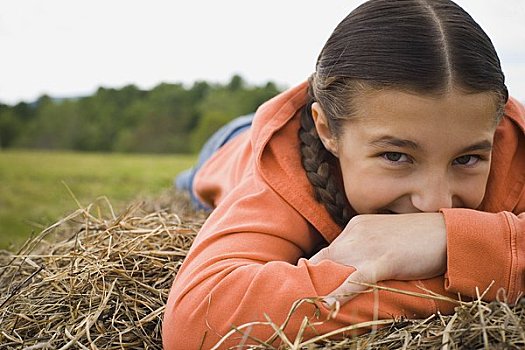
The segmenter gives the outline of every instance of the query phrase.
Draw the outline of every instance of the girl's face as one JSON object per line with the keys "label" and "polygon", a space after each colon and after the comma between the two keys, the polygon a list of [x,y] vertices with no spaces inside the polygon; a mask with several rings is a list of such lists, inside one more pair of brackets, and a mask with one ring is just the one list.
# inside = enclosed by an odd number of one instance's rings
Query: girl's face
{"label": "girl's face", "polygon": [[441,97],[411,94],[395,90],[383,90],[359,95],[355,101],[356,115],[341,124],[344,128],[339,138],[335,139],[328,129],[323,112],[317,102],[311,107],[317,129],[324,144],[339,159],[347,198],[354,209],[358,214],[435,212],[442,208],[462,207],[467,208],[477,208],[483,199],[490,169],[493,138],[495,131],[496,104],[493,95],[486,93],[466,94],[455,89]]}

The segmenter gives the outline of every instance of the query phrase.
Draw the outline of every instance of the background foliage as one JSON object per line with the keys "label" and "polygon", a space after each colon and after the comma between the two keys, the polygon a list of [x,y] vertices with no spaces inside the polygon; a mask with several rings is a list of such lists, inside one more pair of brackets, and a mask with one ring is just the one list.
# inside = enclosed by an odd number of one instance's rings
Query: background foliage
{"label": "background foliage", "polygon": [[249,85],[240,76],[234,75],[229,82],[222,84],[199,81],[188,87],[181,84],[163,83],[149,90],[142,90],[131,84],[119,89],[99,88],[93,95],[75,98],[59,99],[44,95],[34,102],[21,102],[15,105],[0,104],[0,249],[19,246],[32,232],[38,232],[77,207],[66,186],[70,189],[83,205],[89,204],[101,196],[107,196],[118,210],[133,200],[171,188],[173,179],[178,172],[194,164],[197,152],[208,137],[220,126],[235,117],[253,112],[264,102],[278,93],[279,89],[271,82],[259,86]]}
{"label": "background foliage", "polygon": [[31,103],[22,102],[12,106],[0,104],[0,148],[52,149],[86,151],[152,153],[195,153],[216,129],[234,117],[254,112],[260,104],[277,94],[279,90],[274,83],[269,82],[262,86],[250,86],[238,75],[234,75],[227,84],[214,84],[203,81],[195,82],[190,88],[178,83],[174,84],[163,83],[148,91],[139,89],[131,84],[120,89],[100,88],[91,96],[72,99],[55,99],[44,95],[35,102]]}

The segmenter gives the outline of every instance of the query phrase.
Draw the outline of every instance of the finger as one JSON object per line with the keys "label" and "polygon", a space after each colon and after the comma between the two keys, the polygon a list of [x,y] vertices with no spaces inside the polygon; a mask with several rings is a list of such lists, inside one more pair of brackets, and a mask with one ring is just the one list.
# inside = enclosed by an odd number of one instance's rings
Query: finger
{"label": "finger", "polygon": [[373,283],[373,281],[360,271],[356,270],[337,288],[327,295],[324,299],[324,303],[331,308],[338,301],[341,305],[349,301],[359,294],[363,292],[368,289],[368,287],[357,283]]}

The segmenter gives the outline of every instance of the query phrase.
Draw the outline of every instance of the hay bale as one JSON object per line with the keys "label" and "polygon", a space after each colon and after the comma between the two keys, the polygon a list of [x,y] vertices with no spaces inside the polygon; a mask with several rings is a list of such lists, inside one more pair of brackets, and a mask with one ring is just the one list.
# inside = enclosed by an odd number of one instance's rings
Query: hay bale
{"label": "hay bale", "polygon": [[[10,349],[111,349],[134,348],[160,349],[162,315],[171,283],[206,215],[189,210],[187,198],[173,192],[168,192],[155,200],[134,204],[117,216],[107,200],[101,200],[85,208],[81,208],[28,241],[18,253],[4,252],[0,253],[0,347]],[[373,331],[363,336],[332,340],[325,334],[313,340],[285,339],[282,332],[276,332],[271,340],[281,338],[281,349],[434,349],[483,348],[516,349],[525,348],[525,301],[511,307],[505,302],[486,303],[476,300],[459,304],[454,315],[446,316],[436,314],[424,320],[379,320],[349,327],[371,327]],[[248,349],[269,349],[268,340],[260,340],[260,344],[241,348]],[[285,328],[287,324],[275,325],[270,320],[265,324],[274,329]],[[241,324],[234,333],[249,328]],[[341,334],[349,328],[333,332]],[[297,303],[312,301],[305,299]]]}
{"label": "hay bale", "polygon": [[[134,204],[117,217],[108,202],[100,201],[84,209],[80,209],[28,241],[17,254],[4,252],[0,257],[0,344],[8,348],[52,349],[61,348],[96,348],[111,349],[134,348],[161,349],[161,319],[170,286],[197,232],[205,218],[201,213],[191,213],[182,206],[176,211],[184,213],[184,218],[161,206],[159,202]],[[174,197],[173,203],[188,203],[178,198]],[[102,209],[109,217],[100,214]]]}
{"label": "hay bale", "polygon": [[[287,319],[281,324],[274,324],[270,318],[265,322],[254,322],[237,327],[228,333],[213,349],[219,348],[221,343],[233,335],[244,335],[243,339],[251,339],[259,344],[246,347],[235,347],[243,349],[275,349],[271,345],[277,340],[283,345],[278,349],[339,350],[385,349],[525,349],[525,299],[521,299],[516,305],[512,306],[502,301],[495,301],[490,303],[482,302],[482,294],[476,300],[467,302],[463,301],[454,301],[458,304],[453,315],[441,315],[439,312],[423,320],[412,320],[404,318],[396,319],[374,320],[347,326],[307,340],[302,339],[303,330],[321,324],[323,320],[313,322],[306,317],[301,328],[294,338],[290,339],[284,334],[289,318],[302,302],[313,303],[317,299],[308,299],[298,300],[291,309]],[[430,293],[416,293],[374,285],[369,285],[369,293],[381,289],[396,293],[409,294],[417,297],[453,300],[446,297]],[[269,339],[255,339],[249,336],[250,330],[254,325],[270,327],[275,332]],[[343,336],[357,330],[371,331],[360,336]],[[338,311],[336,306],[329,318]]]}

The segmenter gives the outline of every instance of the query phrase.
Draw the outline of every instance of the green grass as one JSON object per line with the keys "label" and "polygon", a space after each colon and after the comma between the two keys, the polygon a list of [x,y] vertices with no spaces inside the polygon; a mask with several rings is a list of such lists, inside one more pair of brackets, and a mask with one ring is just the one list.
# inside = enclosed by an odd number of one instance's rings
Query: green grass
{"label": "green grass", "polygon": [[102,196],[107,196],[115,210],[121,210],[133,200],[156,195],[172,186],[172,180],[177,173],[191,166],[197,157],[178,155],[140,155],[61,152],[15,151],[0,151],[0,249],[16,249],[34,232],[38,232],[79,207],[65,186],[69,187],[82,206],[86,206]]}

